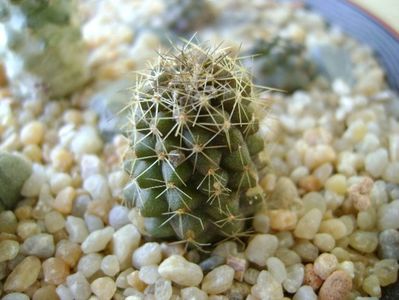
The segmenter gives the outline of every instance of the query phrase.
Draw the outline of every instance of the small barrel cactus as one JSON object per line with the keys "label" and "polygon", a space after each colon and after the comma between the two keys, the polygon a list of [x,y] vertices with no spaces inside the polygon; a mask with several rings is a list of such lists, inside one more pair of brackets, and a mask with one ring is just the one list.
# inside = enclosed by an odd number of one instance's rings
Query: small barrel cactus
{"label": "small barrel cactus", "polygon": [[166,25],[169,29],[176,33],[180,35],[190,33],[198,29],[202,26],[208,23],[214,19],[215,12],[213,10],[211,5],[208,0],[168,0],[166,5],[165,12],[162,16],[162,23]]}
{"label": "small barrel cactus", "polygon": [[270,41],[258,40],[248,54],[253,55],[251,66],[255,80],[259,84],[283,90],[290,93],[298,89],[303,89],[307,87],[315,75],[315,68],[311,61],[306,58],[304,46],[287,39],[276,37]]}
{"label": "small barrel cactus", "polygon": [[79,25],[76,21],[77,10],[72,0],[31,0],[27,1],[21,0],[1,0],[0,5],[0,27],[2,26],[6,39],[5,49],[0,49],[4,58],[6,72],[14,94],[22,98],[42,95],[54,98],[65,96],[86,82],[88,78],[87,68],[85,68],[87,51],[81,37]]}
{"label": "small barrel cactus", "polygon": [[4,209],[10,209],[14,208],[21,196],[20,192],[24,183],[32,173],[32,168],[29,162],[18,156],[5,152],[0,152],[0,212]]}
{"label": "small barrel cactus", "polygon": [[155,238],[176,238],[194,245],[201,245],[225,238],[244,236],[247,229],[246,223],[263,201],[264,197],[262,190],[258,184],[259,179],[258,170],[267,166],[267,156],[264,147],[264,141],[258,132],[260,117],[264,116],[266,103],[261,101],[252,83],[249,75],[236,58],[229,57],[223,49],[208,49],[188,43],[178,54],[161,55],[157,64],[152,68],[151,73],[140,78],[134,88],[130,106],[131,111],[128,134],[130,141],[130,147],[125,160],[125,169],[130,175],[131,181],[125,189],[125,199],[136,204],[145,220],[145,228],[148,234]]}

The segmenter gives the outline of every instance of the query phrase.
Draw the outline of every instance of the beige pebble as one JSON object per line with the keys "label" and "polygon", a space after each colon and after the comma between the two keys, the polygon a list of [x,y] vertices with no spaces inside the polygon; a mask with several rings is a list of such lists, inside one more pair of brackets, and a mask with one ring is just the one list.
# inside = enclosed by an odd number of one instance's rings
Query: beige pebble
{"label": "beige pebble", "polygon": [[76,266],[82,254],[82,250],[78,244],[68,240],[61,240],[61,241],[57,243],[55,256],[60,258],[64,261],[72,268]]}
{"label": "beige pebble", "polygon": [[295,227],[297,223],[297,216],[296,212],[288,210],[280,209],[276,209],[278,210],[270,210],[268,213],[270,220],[270,226],[273,230],[280,231],[287,231],[295,229]]}
{"label": "beige pebble", "polygon": [[74,199],[75,199],[76,193],[75,189],[71,187],[66,187],[58,193],[53,203],[53,208],[60,212],[64,214],[68,214],[71,213]]}
{"label": "beige pebble", "polygon": [[34,144],[39,144],[42,142],[45,131],[45,127],[42,122],[36,121],[31,121],[23,127],[20,133],[20,138],[21,142],[25,145]]}
{"label": "beige pebble", "polygon": [[73,154],[69,151],[63,148],[56,148],[51,152],[50,156],[51,162],[53,167],[57,170],[64,171],[64,172],[69,170],[73,164],[74,159]]}
{"label": "beige pebble", "polygon": [[39,145],[29,144],[24,147],[22,153],[26,156],[33,162],[41,162],[42,158],[42,150]]}
{"label": "beige pebble", "polygon": [[318,290],[322,284],[323,282],[323,280],[315,273],[313,264],[306,264],[305,267],[304,280],[303,284],[306,285],[311,286],[313,290]]}
{"label": "beige pebble", "polygon": [[112,201],[95,200],[90,202],[89,203],[87,209],[87,213],[95,215],[99,217],[104,221],[102,222],[108,222],[108,216],[109,212],[111,209],[113,204]]}
{"label": "beige pebble", "polygon": [[318,178],[313,175],[308,175],[310,176],[306,176],[300,179],[298,184],[300,188],[304,190],[306,192],[312,192],[319,191],[322,187],[322,185]]}
{"label": "beige pebble", "polygon": [[98,300],[110,300],[114,295],[116,291],[116,285],[114,281],[109,277],[102,277],[95,279],[91,284],[91,289],[94,294],[100,299]]}
{"label": "beige pebble", "polygon": [[209,294],[219,294],[224,292],[228,290],[231,286],[233,282],[234,278],[234,269],[227,265],[223,265],[214,269],[205,276],[202,282],[201,289]]}
{"label": "beige pebble", "polygon": [[54,300],[59,299],[58,295],[57,295],[55,286],[51,285],[47,285],[39,288],[35,291],[32,297],[32,300]]}
{"label": "beige pebble", "polygon": [[19,263],[12,271],[8,276],[5,282],[3,287],[5,292],[23,292],[37,280],[41,268],[41,264],[40,260],[36,257],[32,256],[28,256]]}
{"label": "beige pebble", "polygon": [[344,175],[340,174],[336,174],[327,179],[327,180],[325,184],[325,188],[339,195],[345,195],[347,188],[346,178]]}
{"label": "beige pebble", "polygon": [[31,236],[41,233],[41,229],[39,225],[35,222],[31,220],[25,220],[18,223],[17,232],[18,236],[21,237],[22,240],[24,240],[30,237]]}
{"label": "beige pebble", "polygon": [[196,286],[202,281],[203,277],[203,273],[200,267],[196,264],[190,262],[186,260],[183,256],[177,255],[172,255],[163,261],[159,266],[158,273],[165,279],[170,280],[180,285],[185,286]]}
{"label": "beige pebble", "polygon": [[48,213],[45,216],[44,222],[47,230],[50,233],[54,233],[64,228],[65,224],[65,220],[63,216],[60,212],[56,211],[52,211]]}
{"label": "beige pebble", "polygon": [[329,220],[322,221],[320,225],[319,232],[323,233],[327,233],[333,236],[335,240],[336,240],[340,239],[344,237],[348,234],[347,231],[345,224],[339,219],[327,219]]}
{"label": "beige pebble", "polygon": [[139,270],[138,272],[137,270],[132,272],[126,276],[126,280],[128,284],[129,285],[137,290],[141,292],[145,291],[144,290],[147,286],[147,284],[140,280],[139,275]]}
{"label": "beige pebble", "polygon": [[339,270],[332,273],[325,281],[320,289],[319,294],[319,300],[342,300],[346,299],[350,292],[352,288],[352,280],[348,274],[344,271]]}
{"label": "beige pebble", "polygon": [[15,210],[15,214],[17,218],[19,221],[24,220],[30,219],[32,216],[32,207],[28,205],[24,205],[17,207]]}
{"label": "beige pebble", "polygon": [[322,214],[320,210],[316,208],[314,208],[307,212],[299,221],[295,229],[294,234],[297,238],[308,239],[313,239],[317,232],[318,232],[321,222],[322,218]]}
{"label": "beige pebble", "polygon": [[66,278],[70,273],[70,270],[68,265],[60,258],[56,258],[52,257],[44,261],[42,265],[43,271],[44,281],[49,284],[58,285],[64,282]]}
{"label": "beige pebble", "polygon": [[18,242],[13,240],[2,240],[4,241],[0,241],[0,263],[10,260],[14,259],[17,255],[19,252],[20,247]]}
{"label": "beige pebble", "polygon": [[314,265],[314,271],[321,279],[325,280],[332,272],[336,270],[338,265],[338,261],[336,257],[334,255],[327,253],[323,253],[315,260]]}

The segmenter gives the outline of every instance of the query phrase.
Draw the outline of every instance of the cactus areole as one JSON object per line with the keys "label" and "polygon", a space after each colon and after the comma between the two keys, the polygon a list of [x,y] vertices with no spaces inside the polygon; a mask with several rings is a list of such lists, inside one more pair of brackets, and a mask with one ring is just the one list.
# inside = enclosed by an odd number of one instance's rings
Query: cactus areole
{"label": "cactus areole", "polygon": [[223,239],[245,236],[248,231],[248,221],[265,198],[258,184],[259,179],[258,170],[265,167],[266,163],[264,148],[264,141],[258,132],[260,111],[264,111],[264,104],[261,106],[250,77],[237,58],[231,58],[224,49],[207,49],[188,43],[174,55],[170,54],[161,55],[156,65],[152,67],[150,73],[142,76],[132,90],[132,97],[129,108],[131,112],[127,134],[130,141],[130,146],[124,162],[124,167],[131,177],[131,181],[125,189],[125,200],[137,206],[145,221],[145,229],[148,235],[154,238],[177,239],[199,246]]}

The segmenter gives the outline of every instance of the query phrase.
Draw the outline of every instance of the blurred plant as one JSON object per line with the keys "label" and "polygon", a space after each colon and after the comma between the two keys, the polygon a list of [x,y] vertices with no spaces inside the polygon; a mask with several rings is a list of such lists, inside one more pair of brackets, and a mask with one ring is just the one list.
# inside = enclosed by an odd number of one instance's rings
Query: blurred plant
{"label": "blurred plant", "polygon": [[63,97],[83,85],[88,79],[86,64],[86,49],[81,37],[79,25],[76,19],[77,13],[73,0],[1,0],[0,5],[0,23],[5,34],[6,40],[3,51],[4,61],[8,78],[14,93],[20,97],[35,97],[40,93],[52,98]]}
{"label": "blurred plant", "polygon": [[132,95],[129,107],[131,111],[128,136],[130,148],[125,160],[125,169],[131,177],[131,182],[125,189],[125,200],[136,204],[145,220],[146,230],[150,236],[157,238],[176,238],[193,245],[202,245],[222,238],[230,237],[235,238],[245,234],[247,218],[251,217],[263,201],[263,193],[258,184],[258,169],[265,167],[266,163],[263,138],[258,134],[259,121],[265,111],[259,104],[259,96],[255,91],[249,75],[236,58],[229,57],[225,49],[203,48],[188,42],[176,55],[162,54],[150,74],[145,74],[132,89]]}
{"label": "blurred plant", "polygon": [[306,58],[304,46],[284,38],[276,37],[270,41],[258,40],[249,52],[252,61],[247,63],[251,65],[256,83],[267,86],[283,90],[291,93],[298,89],[305,89],[309,84],[315,75],[315,68],[311,61]]}

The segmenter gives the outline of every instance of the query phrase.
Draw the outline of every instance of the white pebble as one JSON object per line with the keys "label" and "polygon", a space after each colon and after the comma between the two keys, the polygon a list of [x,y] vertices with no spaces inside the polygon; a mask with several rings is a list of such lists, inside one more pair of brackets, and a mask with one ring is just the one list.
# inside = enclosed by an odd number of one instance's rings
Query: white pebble
{"label": "white pebble", "polygon": [[129,209],[125,206],[120,205],[116,205],[110,210],[108,218],[109,222],[109,225],[113,227],[116,230],[124,226],[125,225],[130,223],[130,221],[128,217],[129,211]]}
{"label": "white pebble", "polygon": [[[274,235],[266,234],[259,234],[254,237],[249,243],[245,251],[245,254],[248,260],[260,266],[265,266],[267,259],[274,254],[277,249],[278,245],[278,239]],[[263,251],[259,251],[260,248]]]}
{"label": "white pebble", "polygon": [[201,289],[209,294],[218,294],[223,293],[229,289],[232,285],[234,278],[234,270],[231,266],[223,265],[218,267],[217,267],[207,274],[204,278],[202,282]]}
{"label": "white pebble", "polygon": [[284,280],[283,285],[284,289],[289,293],[295,293],[301,286],[303,282],[304,278],[304,267],[302,264],[298,263],[287,267],[287,278]]}
{"label": "white pebble", "polygon": [[282,261],[276,257],[269,257],[267,260],[266,265],[268,270],[277,282],[282,283],[287,277],[287,273],[284,265]]}
{"label": "white pebble", "polygon": [[366,171],[370,173],[370,175],[371,175],[376,178],[381,176],[384,172],[388,164],[388,153],[386,149],[380,148],[375,151],[368,154],[365,159],[365,167]]}
{"label": "white pebble", "polygon": [[69,235],[69,239],[73,242],[78,243],[82,243],[87,237],[89,233],[85,223],[83,219],[76,217],[72,216],[68,216],[66,222],[65,226],[67,231]]}
{"label": "white pebble", "polygon": [[114,281],[111,278],[107,277],[102,277],[95,279],[91,284],[91,289],[93,293],[97,296],[99,300],[110,300],[114,295],[116,291],[116,285]]}
{"label": "white pebble", "polygon": [[108,255],[104,257],[101,264],[101,269],[105,275],[112,277],[116,275],[120,270],[119,262],[117,257],[114,255]]}
{"label": "white pebble", "polygon": [[42,165],[34,164],[32,166],[32,173],[31,175],[24,183],[21,190],[21,195],[27,197],[38,197],[42,186],[46,183],[48,179],[44,168]]}
{"label": "white pebble", "polygon": [[89,234],[82,244],[81,247],[83,252],[87,254],[88,253],[98,252],[104,250],[109,242],[111,240],[114,233],[114,229],[111,227],[106,227],[106,228],[95,231]]}
{"label": "white pebble", "polygon": [[88,191],[91,196],[93,200],[97,200],[108,201],[112,198],[111,195],[107,179],[102,175],[98,174],[94,174],[85,179],[83,184],[83,188],[87,191]]}
{"label": "white pebble", "polygon": [[72,186],[72,179],[70,175],[65,173],[56,173],[50,177],[50,184],[51,192],[55,195],[57,195],[60,191],[69,186]]}
{"label": "white pebble", "polygon": [[112,252],[118,259],[121,268],[123,269],[131,265],[131,257],[133,252],[138,246],[140,242],[141,236],[139,232],[136,227],[132,224],[128,224],[117,230],[114,234],[112,240]]}
{"label": "white pebble", "polygon": [[316,208],[309,210],[300,220],[299,220],[295,229],[294,234],[297,238],[307,239],[311,239],[315,236],[319,229],[321,222],[322,218],[322,214],[320,210]]}
{"label": "white pebble", "polygon": [[283,291],[281,284],[277,282],[271,274],[267,271],[261,271],[258,277],[257,282],[251,289],[251,294],[259,299],[266,300],[282,300],[284,296]]}
{"label": "white pebble", "polygon": [[75,300],[86,300],[91,294],[91,289],[89,283],[83,274],[79,272],[76,273],[71,275],[67,277],[66,282],[69,289]]}
{"label": "white pebble", "polygon": [[91,126],[81,126],[76,133],[71,141],[70,148],[73,153],[77,155],[87,154],[91,154],[96,153],[100,151],[103,145],[101,138],[95,128]]}
{"label": "white pebble", "polygon": [[56,288],[56,292],[60,300],[74,300],[74,298],[71,292],[68,287],[63,284],[61,285],[60,285]]}
{"label": "white pebble", "polygon": [[104,223],[101,218],[95,215],[86,213],[85,215],[84,213],[84,220],[88,229],[89,232],[92,232],[104,228]]}
{"label": "white pebble", "polygon": [[22,293],[14,292],[15,293],[10,293],[1,298],[1,300],[29,300],[30,298],[26,295]]}
{"label": "white pebble", "polygon": [[196,287],[189,287],[181,289],[180,293],[182,298],[182,300],[208,300],[208,294]]}
{"label": "white pebble", "polygon": [[159,266],[158,273],[164,278],[172,281],[180,285],[185,286],[196,286],[202,281],[203,277],[203,273],[200,267],[196,264],[189,262],[183,257],[179,255],[172,255],[163,261]]}
{"label": "white pebble", "polygon": [[337,269],[338,265],[338,261],[335,255],[327,253],[323,253],[318,257],[317,258],[314,263],[314,271],[320,278],[324,280],[328,278],[329,275]]}
{"label": "white pebble", "polygon": [[154,291],[155,299],[158,300],[168,300],[172,297],[172,293],[173,293],[171,281],[162,279],[163,278],[159,278],[155,283],[155,293]]}
{"label": "white pebble", "polygon": [[145,283],[150,285],[155,283],[160,276],[159,272],[158,267],[157,265],[148,265],[142,267],[139,272],[139,279]]}
{"label": "white pebble", "polygon": [[142,266],[154,264],[159,264],[161,261],[162,257],[161,248],[159,244],[154,242],[149,242],[144,244],[133,252],[132,261],[133,266],[137,269],[140,269]]}
{"label": "white pebble", "polygon": [[378,225],[380,230],[393,229],[399,229],[399,200],[395,200],[391,202],[392,203],[382,205],[379,209],[378,212]]}
{"label": "white pebble", "polygon": [[312,287],[305,285],[301,287],[300,287],[296,293],[293,298],[293,300],[317,300],[317,296],[314,292]]}
{"label": "white pebble", "polygon": [[28,237],[21,246],[21,253],[28,255],[36,256],[42,258],[48,258],[52,256],[54,254],[55,250],[54,239],[52,235],[48,234],[39,234]]}
{"label": "white pebble", "polygon": [[79,272],[80,272],[87,278],[91,277],[94,274],[99,270],[100,270],[101,264],[103,258],[101,254],[95,253],[89,253],[91,254],[84,255],[79,261],[77,268]]}
{"label": "white pebble", "polygon": [[105,172],[105,168],[102,162],[98,156],[90,154],[86,154],[84,155],[83,155],[80,161],[80,166],[81,176],[84,180],[85,179],[92,175],[99,174],[104,174]]}

